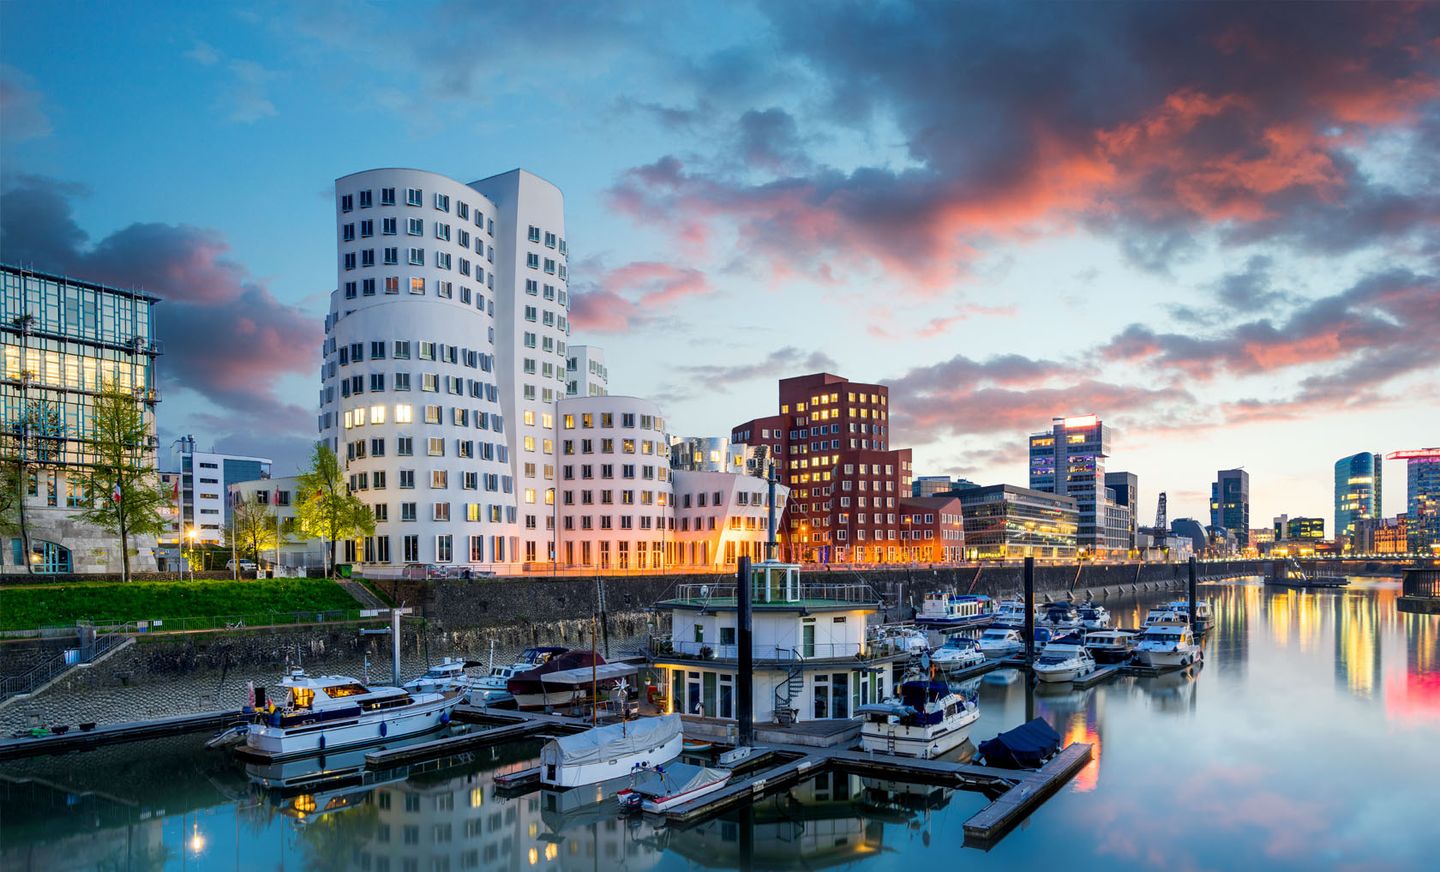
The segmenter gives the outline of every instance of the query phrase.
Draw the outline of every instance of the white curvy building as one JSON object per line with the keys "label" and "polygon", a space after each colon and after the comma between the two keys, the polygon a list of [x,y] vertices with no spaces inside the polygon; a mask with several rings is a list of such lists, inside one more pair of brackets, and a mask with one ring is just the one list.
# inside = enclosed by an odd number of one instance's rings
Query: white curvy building
{"label": "white curvy building", "polygon": [[603,349],[590,345],[570,345],[567,361],[567,388],[566,392],[568,396],[602,396],[608,394],[608,369],[605,364],[605,357]]}
{"label": "white curvy building", "polygon": [[338,284],[326,322],[319,429],[345,464],[354,491],[375,510],[376,535],[364,544],[363,561],[398,568],[408,562],[462,563],[494,568],[548,558],[545,503],[553,498],[553,402],[564,394],[568,303],[562,196],[556,187],[521,169],[465,185],[435,173],[406,169],[378,169],[336,180]]}

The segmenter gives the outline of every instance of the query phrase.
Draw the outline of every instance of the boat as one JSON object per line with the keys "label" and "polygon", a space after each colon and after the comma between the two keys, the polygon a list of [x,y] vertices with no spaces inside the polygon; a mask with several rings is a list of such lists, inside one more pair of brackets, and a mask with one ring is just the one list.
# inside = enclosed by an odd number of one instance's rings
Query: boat
{"label": "boat", "polygon": [[1124,663],[1130,659],[1135,642],[1136,633],[1131,631],[1107,629],[1085,633],[1084,646],[1098,663]]}
{"label": "boat", "polygon": [[1175,601],[1168,604],[1168,608],[1192,625],[1199,632],[1206,632],[1213,622],[1213,614],[1210,601],[1197,598],[1195,606],[1195,615],[1190,615],[1190,609],[1188,600]]}
{"label": "boat", "polygon": [[1108,629],[1110,622],[1110,615],[1107,609],[1091,600],[1081,604],[1078,608],[1078,616],[1081,627],[1086,630],[1097,630]]}
{"label": "boat", "polygon": [[1042,718],[1036,718],[1011,730],[1000,733],[994,738],[980,743],[979,750],[985,765],[1009,769],[1036,769],[1058,752],[1062,737]]}
{"label": "boat", "polygon": [[1196,642],[1188,624],[1182,621],[1170,623],[1155,623],[1145,628],[1136,641],[1134,649],[1134,658],[1143,665],[1154,667],[1188,666],[1203,659],[1203,651]]}
{"label": "boat", "polygon": [[682,750],[686,753],[701,753],[709,751],[714,748],[714,743],[706,740],[685,738],[682,742]]}
{"label": "boat", "polygon": [[466,669],[481,665],[475,662],[445,656],[440,663],[432,665],[421,676],[404,683],[403,688],[412,693],[432,693],[459,692],[467,703],[471,697],[481,679],[474,678],[467,674]]}
{"label": "boat", "polygon": [[900,683],[897,696],[881,703],[861,705],[855,711],[866,719],[861,728],[862,748],[867,751],[930,759],[941,755],[961,745],[968,737],[969,726],[980,716],[977,698],[958,693],[942,680],[911,680]]}
{"label": "boat", "polygon": [[994,615],[991,598],[981,595],[962,595],[933,592],[925,595],[921,608],[914,619],[918,625],[940,629],[972,626],[989,622]]}
{"label": "boat", "polygon": [[1067,636],[1062,639],[1052,641],[1035,662],[1033,669],[1038,679],[1043,682],[1069,682],[1095,672],[1096,666],[1094,658],[1084,646],[1082,638],[1075,636]]}
{"label": "boat", "polygon": [[525,649],[519,659],[510,664],[494,665],[494,640],[492,640],[489,673],[472,681],[471,701],[488,705],[495,705],[513,701],[513,697],[508,689],[508,681],[517,674],[533,669],[546,663],[550,658],[566,652],[568,648],[553,646],[534,647]]}
{"label": "boat", "polygon": [[[1033,628],[1034,640],[1034,651],[1036,655],[1043,651],[1056,635],[1048,628],[1041,626],[1037,626]],[[1023,627],[1016,631],[1019,635],[1022,643],[1021,650],[1024,651],[1025,631]]]}
{"label": "boat", "polygon": [[1293,558],[1287,558],[1279,576],[1267,578],[1265,583],[1269,585],[1297,588],[1335,588],[1348,586],[1350,580],[1344,576],[1332,575],[1311,575],[1305,572],[1297,560]]}
{"label": "boat", "polygon": [[[554,673],[571,671],[606,665],[605,658],[589,648],[583,649],[561,649],[561,653],[553,653],[536,666],[512,674],[506,682],[506,688],[520,709],[541,709],[574,704],[588,697],[591,686],[589,681],[560,684],[546,682],[546,677]],[[596,681],[596,690],[611,690],[617,681],[612,677]]]}
{"label": "boat", "polygon": [[692,801],[713,793],[725,787],[733,773],[727,769],[719,769],[683,763],[673,763],[636,773],[631,786],[617,793],[617,800],[626,810],[641,810],[651,813],[662,813],[683,803]]}
{"label": "boat", "polygon": [[999,604],[992,622],[992,626],[1015,628],[1023,626],[1025,622],[1026,612],[1025,604],[1018,600],[1004,600]]}
{"label": "boat", "polygon": [[1172,608],[1167,604],[1150,608],[1142,624],[1142,628],[1161,623],[1169,624],[1178,623],[1188,623],[1185,614]]}
{"label": "boat", "polygon": [[1049,603],[1045,606],[1037,623],[1054,630],[1067,630],[1074,629],[1080,626],[1080,620],[1077,610],[1068,602],[1061,601]]}
{"label": "boat", "polygon": [[916,627],[900,625],[892,626],[879,626],[874,644],[901,654],[912,655],[928,654],[930,650],[928,633]]}
{"label": "boat", "polygon": [[570,788],[624,777],[639,769],[645,769],[671,761],[680,756],[683,740],[680,715],[676,714],[659,716],[594,727],[577,734],[551,739],[542,747],[540,757],[540,783],[553,788]]}
{"label": "boat", "polygon": [[1000,627],[992,627],[985,630],[977,641],[978,648],[987,659],[1004,659],[1022,650],[1024,646],[1019,630]]}
{"label": "boat", "polygon": [[302,669],[295,669],[280,682],[284,693],[283,702],[258,713],[245,732],[245,753],[270,759],[309,755],[374,744],[434,730],[448,723],[452,709],[461,702],[461,693],[412,693],[400,687],[368,687],[351,676],[308,676]]}
{"label": "boat", "polygon": [[980,649],[977,640],[956,635],[950,635],[944,644],[931,653],[930,661],[937,669],[948,671],[965,669],[984,663],[987,659],[985,653]]}

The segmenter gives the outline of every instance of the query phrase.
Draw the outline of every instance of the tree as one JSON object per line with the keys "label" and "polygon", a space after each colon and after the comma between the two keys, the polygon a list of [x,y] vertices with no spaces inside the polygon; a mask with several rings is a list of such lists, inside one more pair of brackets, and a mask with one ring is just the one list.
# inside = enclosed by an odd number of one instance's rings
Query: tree
{"label": "tree", "polygon": [[[20,416],[6,423],[5,455],[0,463],[0,532],[21,534],[26,572],[34,572],[30,559],[31,549],[25,500],[32,478],[37,477],[40,469],[57,465],[64,461],[65,427],[57,403],[41,398],[24,400]],[[28,387],[33,375],[28,371],[21,371],[22,390]]]}
{"label": "tree", "polygon": [[277,546],[276,514],[268,505],[255,501],[242,500],[232,509],[232,521],[230,531],[231,542],[241,555],[249,555],[258,563],[263,553],[273,551]]}
{"label": "tree", "polygon": [[315,445],[309,470],[299,475],[298,500],[296,507],[296,526],[307,538],[318,538],[328,542],[331,573],[335,571],[335,548],[338,540],[355,539],[374,534],[375,522],[369,507],[350,492],[336,455],[325,442],[320,442]]}
{"label": "tree", "polygon": [[93,400],[87,446],[92,458],[85,479],[88,507],[81,514],[84,520],[119,536],[122,555],[122,581],[130,580],[129,543],[131,536],[163,533],[167,526],[162,510],[171,504],[171,491],[160,485],[147,445],[149,435],[141,402],[134,393],[108,380]]}

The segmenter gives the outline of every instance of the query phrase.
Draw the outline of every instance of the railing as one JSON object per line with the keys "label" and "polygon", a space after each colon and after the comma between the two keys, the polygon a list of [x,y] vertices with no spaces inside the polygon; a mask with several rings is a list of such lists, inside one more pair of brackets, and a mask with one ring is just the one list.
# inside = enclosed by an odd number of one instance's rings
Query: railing
{"label": "railing", "polygon": [[[775,662],[798,663],[808,661],[841,660],[867,660],[886,656],[886,652],[854,642],[838,643],[819,643],[797,647],[787,646],[752,645],[752,656],[756,662]],[[738,645],[675,640],[670,636],[657,635],[650,637],[647,651],[652,655],[697,660],[721,660],[732,661],[738,659]]]}
{"label": "railing", "polygon": [[[0,679],[0,702],[20,694],[29,694],[74,667],[92,662],[125,643],[135,628],[134,623],[121,625],[103,634],[98,635],[87,645],[84,637],[87,630],[93,630],[93,626],[78,627],[79,637],[76,650],[79,656],[74,660],[68,660],[63,652],[55,658],[41,664],[18,676],[10,676]],[[70,632],[77,633],[77,627],[71,625]]]}
{"label": "railing", "polygon": [[[803,600],[824,600],[850,602],[861,604],[879,602],[881,597],[867,584],[862,582],[846,583],[802,583],[797,586],[795,599],[767,600],[758,595],[751,598],[753,604],[759,606],[776,602],[797,602]],[[676,586],[677,592],[675,599],[702,602],[708,601],[735,602],[737,597],[737,585],[732,583],[683,583]]]}
{"label": "railing", "polygon": [[1404,573],[1402,579],[1402,595],[1408,597],[1440,598],[1440,570],[1408,569]]}

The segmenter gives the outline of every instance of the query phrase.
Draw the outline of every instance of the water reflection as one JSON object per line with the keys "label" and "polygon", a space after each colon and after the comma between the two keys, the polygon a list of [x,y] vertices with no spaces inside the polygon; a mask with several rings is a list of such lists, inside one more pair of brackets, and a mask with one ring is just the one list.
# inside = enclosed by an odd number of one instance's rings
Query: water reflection
{"label": "water reflection", "polygon": [[[971,733],[977,741],[1016,725],[1032,713],[1049,721],[1065,739],[1094,745],[1095,757],[1068,786],[989,853],[964,850],[963,821],[989,801],[980,794],[831,773],[691,828],[668,828],[649,818],[628,819],[582,792],[505,796],[494,789],[496,775],[533,766],[538,744],[523,743],[387,772],[367,772],[361,753],[267,766],[239,764],[227,754],[203,751],[199,735],[0,765],[0,869],[307,869],[388,872],[462,870],[735,868],[748,855],[755,869],[851,866],[870,870],[920,865],[1205,868],[1421,867],[1440,848],[1433,824],[1434,749],[1440,746],[1440,618],[1396,613],[1394,583],[1358,581],[1342,591],[1282,591],[1251,583],[1204,585],[1215,615],[1203,669],[1152,677],[1119,677],[1091,689],[1031,685],[1018,670],[1002,668],[970,683],[980,694],[983,715]],[[1175,598],[1167,591],[1113,602],[1118,623],[1139,624],[1150,604]]]}

